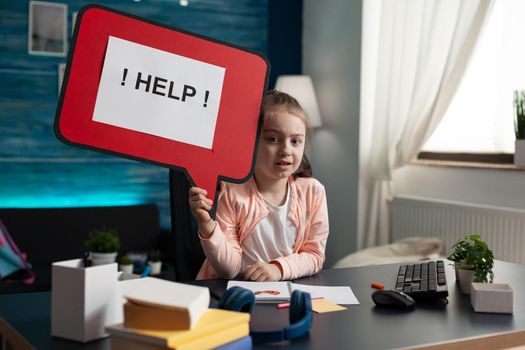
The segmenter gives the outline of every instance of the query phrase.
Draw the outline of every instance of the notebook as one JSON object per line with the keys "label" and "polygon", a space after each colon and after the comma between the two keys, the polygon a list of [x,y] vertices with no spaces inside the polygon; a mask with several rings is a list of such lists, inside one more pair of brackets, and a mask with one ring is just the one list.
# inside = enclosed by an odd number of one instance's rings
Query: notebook
{"label": "notebook", "polygon": [[294,290],[299,290],[310,293],[311,298],[325,298],[336,304],[357,305],[359,303],[350,286],[321,286],[293,283],[289,281],[269,282],[257,282],[230,280],[227,285],[228,289],[234,286],[238,286],[253,291],[256,297],[256,302],[284,302],[289,301]]}

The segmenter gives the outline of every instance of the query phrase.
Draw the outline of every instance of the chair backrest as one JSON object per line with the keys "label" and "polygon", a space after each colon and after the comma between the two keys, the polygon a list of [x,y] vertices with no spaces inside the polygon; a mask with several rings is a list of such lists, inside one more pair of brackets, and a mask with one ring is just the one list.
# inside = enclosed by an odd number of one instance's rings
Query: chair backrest
{"label": "chair backrest", "polygon": [[170,170],[170,196],[171,212],[172,232],[175,243],[175,249],[174,268],[177,281],[194,280],[197,275],[200,268],[204,262],[205,256],[201,246],[197,231],[198,227],[192,215],[188,202],[191,185],[186,176],[181,172]]}

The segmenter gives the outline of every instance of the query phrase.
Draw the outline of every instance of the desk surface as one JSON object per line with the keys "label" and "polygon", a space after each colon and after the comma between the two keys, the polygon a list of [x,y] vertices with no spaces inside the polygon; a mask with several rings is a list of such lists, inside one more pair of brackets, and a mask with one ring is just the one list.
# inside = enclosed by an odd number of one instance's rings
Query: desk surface
{"label": "desk surface", "polygon": [[[371,281],[382,283],[388,288],[392,286],[399,264],[371,266],[355,268],[324,270],[314,276],[299,280],[298,283],[322,285],[350,285],[361,305],[349,306],[347,311],[321,314],[314,314],[313,325],[309,334],[293,341],[282,344],[293,349],[385,349],[414,346],[424,344],[484,336],[497,333],[525,330],[525,293],[519,293],[525,289],[525,265],[496,261],[494,283],[510,283],[514,291],[514,315],[476,313],[471,309],[469,296],[461,294],[455,282],[454,271],[447,265],[447,279],[449,291],[449,303],[445,305],[432,305],[420,304],[412,311],[407,312],[396,310],[375,308],[370,296],[373,290],[370,286]],[[5,322],[0,322],[0,331],[5,332],[6,321],[24,338],[35,347],[39,349],[110,349],[110,343],[108,339],[82,344],[50,337],[50,292],[34,293],[0,295],[0,315]],[[258,304],[252,315],[251,327],[258,330],[271,329],[286,325],[288,321],[288,310],[277,310],[274,304]],[[221,295],[225,291],[226,281],[199,281],[195,283],[208,286],[216,294]],[[256,345],[253,349],[275,349],[275,344],[270,345]]]}

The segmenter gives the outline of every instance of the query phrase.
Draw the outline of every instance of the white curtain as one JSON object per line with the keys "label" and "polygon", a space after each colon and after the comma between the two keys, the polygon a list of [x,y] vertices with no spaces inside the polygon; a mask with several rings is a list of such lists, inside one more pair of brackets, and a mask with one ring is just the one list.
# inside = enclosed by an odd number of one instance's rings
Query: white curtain
{"label": "white curtain", "polygon": [[363,4],[363,37],[361,85],[360,200],[361,209],[358,242],[360,248],[390,243],[390,220],[389,205],[392,194],[391,183],[393,171],[414,159],[420,149],[444,115],[464,73],[476,42],[493,5],[494,0],[365,0]]}

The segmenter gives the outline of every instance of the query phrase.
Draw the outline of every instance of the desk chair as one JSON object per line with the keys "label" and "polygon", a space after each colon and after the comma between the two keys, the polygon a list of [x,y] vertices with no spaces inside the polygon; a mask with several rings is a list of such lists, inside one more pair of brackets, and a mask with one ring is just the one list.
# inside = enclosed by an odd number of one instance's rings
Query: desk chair
{"label": "desk chair", "polygon": [[170,170],[169,174],[170,178],[170,197],[172,234],[174,239],[174,248],[175,252],[174,261],[175,276],[177,281],[195,280],[198,272],[204,261],[205,257],[197,232],[198,228],[197,224],[192,215],[188,202],[191,184],[182,172]]}

